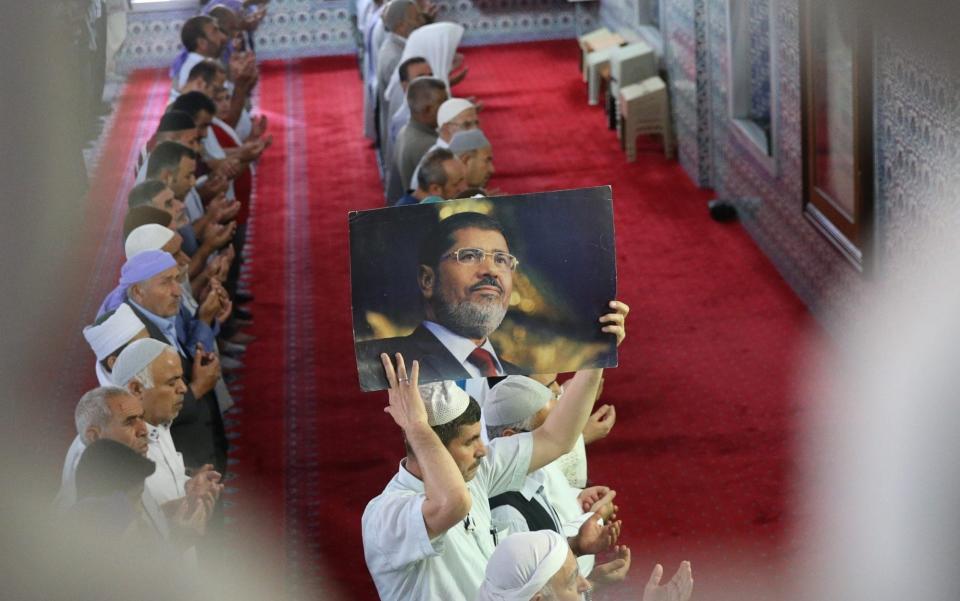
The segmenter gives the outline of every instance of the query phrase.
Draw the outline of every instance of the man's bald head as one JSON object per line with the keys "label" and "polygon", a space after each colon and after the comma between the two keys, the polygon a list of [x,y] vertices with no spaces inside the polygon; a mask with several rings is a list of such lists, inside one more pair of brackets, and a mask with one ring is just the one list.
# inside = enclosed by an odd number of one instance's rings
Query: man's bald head
{"label": "man's bald head", "polygon": [[447,96],[446,86],[442,80],[429,77],[422,77],[414,80],[410,83],[407,92],[407,102],[410,109],[412,119],[435,129],[437,124],[437,113],[441,104],[446,100]]}
{"label": "man's bald head", "polygon": [[392,0],[383,11],[383,20],[385,29],[401,37],[406,38],[409,34],[420,26],[424,24],[424,20],[421,12],[417,4],[411,0]]}

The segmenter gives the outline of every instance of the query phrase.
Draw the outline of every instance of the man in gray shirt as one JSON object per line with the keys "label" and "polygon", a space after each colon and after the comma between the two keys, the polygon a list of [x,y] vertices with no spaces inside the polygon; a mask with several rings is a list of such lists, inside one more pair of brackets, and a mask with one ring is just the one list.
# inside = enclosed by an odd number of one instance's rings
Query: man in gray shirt
{"label": "man in gray shirt", "polygon": [[411,114],[409,122],[399,132],[394,148],[394,156],[388,171],[387,184],[387,197],[388,203],[394,202],[406,193],[406,186],[421,159],[437,140],[437,113],[440,106],[447,98],[446,86],[441,79],[422,77],[416,79],[410,83],[407,94],[407,100]]}

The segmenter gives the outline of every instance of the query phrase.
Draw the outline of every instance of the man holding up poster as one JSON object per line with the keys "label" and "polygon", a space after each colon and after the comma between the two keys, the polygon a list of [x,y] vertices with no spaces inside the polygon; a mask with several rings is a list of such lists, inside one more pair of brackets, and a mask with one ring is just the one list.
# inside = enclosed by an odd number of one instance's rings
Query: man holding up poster
{"label": "man holding up poster", "polygon": [[363,388],[381,389],[387,386],[379,354],[386,353],[393,357],[396,353],[420,362],[420,379],[425,382],[530,373],[500,358],[488,337],[500,325],[507,311],[512,290],[512,276],[520,261],[511,252],[500,222],[480,213],[465,212],[454,215],[438,223],[420,246],[418,280],[424,306],[425,320],[408,336],[363,342],[357,345],[358,364]]}

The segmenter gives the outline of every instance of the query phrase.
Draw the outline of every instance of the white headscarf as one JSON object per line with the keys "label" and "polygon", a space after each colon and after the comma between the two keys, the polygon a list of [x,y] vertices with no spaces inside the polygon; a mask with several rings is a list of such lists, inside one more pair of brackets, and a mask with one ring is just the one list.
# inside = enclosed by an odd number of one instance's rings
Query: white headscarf
{"label": "white headscarf", "polygon": [[[457,48],[464,33],[464,27],[456,23],[444,22],[439,22],[422,26],[413,31],[408,38],[397,67],[407,59],[415,57],[423,57],[430,65],[434,77],[443,81],[447,86],[449,92],[449,75]],[[396,69],[391,76],[385,95],[390,109],[396,110],[404,100],[404,96],[399,79],[399,73]]]}
{"label": "white headscarf", "polygon": [[551,530],[516,533],[505,538],[495,549],[488,562],[483,582],[475,601],[528,601],[543,588],[562,567],[570,551],[567,540],[561,535]]}

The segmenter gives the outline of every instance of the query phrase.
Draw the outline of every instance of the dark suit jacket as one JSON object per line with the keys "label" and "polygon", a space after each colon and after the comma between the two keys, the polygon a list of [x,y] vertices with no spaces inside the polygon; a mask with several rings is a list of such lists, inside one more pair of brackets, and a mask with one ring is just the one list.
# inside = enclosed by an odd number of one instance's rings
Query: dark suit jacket
{"label": "dark suit jacket", "polygon": [[[361,388],[366,391],[382,390],[389,388],[379,353],[387,353],[392,359],[397,352],[402,353],[408,372],[414,358],[420,362],[419,382],[424,383],[448,380],[468,379],[472,377],[442,343],[422,324],[408,336],[360,342],[356,346],[356,351]],[[498,354],[498,358],[506,375],[523,375],[531,372],[504,360]]]}
{"label": "dark suit jacket", "polygon": [[[228,445],[219,406],[212,391],[199,399],[195,398],[189,387],[193,364],[192,359],[178,354],[180,357],[185,381],[188,385],[182,409],[171,425],[171,433],[176,449],[183,454],[184,463],[189,468],[196,468],[208,463],[213,464],[216,470],[225,475]],[[167,343],[169,342],[160,330],[131,303],[130,307],[145,326],[151,338]]]}

